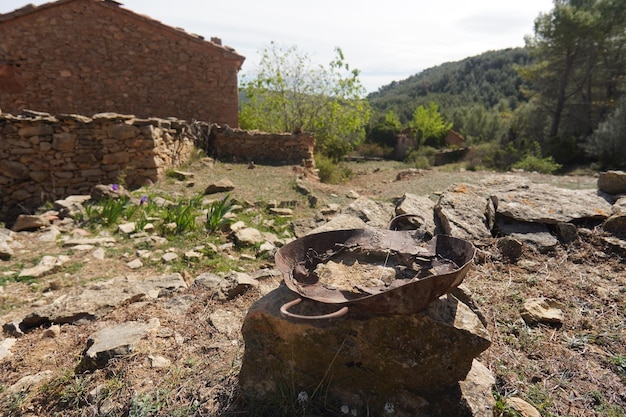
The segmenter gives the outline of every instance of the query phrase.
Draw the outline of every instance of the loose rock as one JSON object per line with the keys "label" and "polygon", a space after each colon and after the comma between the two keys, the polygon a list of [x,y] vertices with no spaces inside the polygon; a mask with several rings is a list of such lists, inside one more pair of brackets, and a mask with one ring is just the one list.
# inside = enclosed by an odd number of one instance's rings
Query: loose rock
{"label": "loose rock", "polygon": [[529,324],[544,323],[560,325],[564,322],[563,306],[562,304],[550,299],[544,298],[530,298],[525,301],[522,310],[521,315],[525,322]]}

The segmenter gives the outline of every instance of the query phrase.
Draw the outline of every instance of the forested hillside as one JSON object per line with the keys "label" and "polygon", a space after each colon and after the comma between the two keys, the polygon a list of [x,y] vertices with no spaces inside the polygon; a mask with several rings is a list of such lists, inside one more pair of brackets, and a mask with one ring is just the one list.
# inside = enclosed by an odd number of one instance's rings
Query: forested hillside
{"label": "forested hillside", "polygon": [[534,35],[527,38],[525,48],[495,51],[428,69],[401,81],[393,82],[367,97],[375,113],[368,126],[367,142],[369,146],[388,149],[397,133],[408,129],[415,139],[408,156],[422,158],[433,152],[430,146],[442,147],[445,130],[431,128],[451,126],[466,139],[465,144],[475,148],[467,167],[506,169],[513,167],[549,172],[580,166],[588,166],[594,169],[626,169],[626,30],[626,2],[622,0],[592,0],[586,1],[558,0],[550,12],[540,14],[535,21]]}
{"label": "forested hillside", "polygon": [[[446,138],[452,128],[464,138],[463,146],[472,150],[462,162],[467,169],[493,169],[506,170],[513,168],[551,172],[579,167],[598,169],[626,169],[626,13],[626,0],[555,0],[553,10],[537,15],[534,26],[534,34],[526,38],[526,47],[487,52],[456,62],[445,63],[383,87],[366,97],[359,79],[360,71],[349,66],[340,48],[336,48],[336,57],[326,66],[316,66],[295,48],[282,49],[274,45],[264,51],[259,70],[251,80],[242,82],[240,127],[270,131],[308,131],[316,134],[318,156],[328,156],[333,164],[355,149],[365,155],[391,157],[426,166],[434,160],[433,155],[445,147],[454,146]],[[395,145],[401,131],[404,138],[401,151]]]}
{"label": "forested hillside", "polygon": [[523,80],[515,69],[529,64],[530,58],[525,47],[488,52],[456,62],[451,62],[427,69],[408,78],[382,87],[367,97],[374,110],[379,114],[383,114],[392,109],[403,124],[411,119],[417,105],[427,105],[434,100],[444,112],[460,107],[478,104],[486,108],[491,108],[504,101],[512,110],[526,100],[520,90]]}

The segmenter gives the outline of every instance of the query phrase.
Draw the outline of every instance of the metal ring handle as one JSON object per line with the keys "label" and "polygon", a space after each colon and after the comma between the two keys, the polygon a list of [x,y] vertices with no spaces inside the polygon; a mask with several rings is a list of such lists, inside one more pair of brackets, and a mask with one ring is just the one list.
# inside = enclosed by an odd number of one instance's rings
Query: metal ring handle
{"label": "metal ring handle", "polygon": [[426,223],[426,219],[421,215],[417,214],[412,214],[406,213],[408,214],[404,214],[398,215],[391,219],[391,220],[386,227],[390,230],[395,230],[394,227],[398,221],[408,218],[417,218],[421,220],[423,225],[424,224]]}
{"label": "metal ring handle", "polygon": [[295,300],[288,302],[281,306],[280,311],[281,315],[288,318],[306,320],[329,319],[336,318],[340,317],[344,315],[348,312],[348,307],[346,306],[332,313],[326,314],[325,315],[307,316],[296,314],[289,312],[288,309],[302,302],[302,298],[296,298]]}

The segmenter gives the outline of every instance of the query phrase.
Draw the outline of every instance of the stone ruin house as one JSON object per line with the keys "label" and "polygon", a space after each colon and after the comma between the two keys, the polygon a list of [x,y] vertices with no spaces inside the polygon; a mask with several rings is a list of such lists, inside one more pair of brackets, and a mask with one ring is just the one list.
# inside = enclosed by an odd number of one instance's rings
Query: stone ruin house
{"label": "stone ruin house", "polygon": [[465,140],[460,134],[453,130],[450,130],[444,139],[444,142],[447,146],[455,148],[459,148],[464,146],[465,142]]}
{"label": "stone ruin house", "polygon": [[[415,138],[411,128],[406,128],[396,136],[396,144],[394,148],[393,155],[393,159],[404,159],[415,146]],[[444,140],[445,146],[452,149],[450,150],[464,149],[465,139],[458,133],[453,130],[450,130],[445,137]],[[436,159],[435,164],[438,165],[445,163]]]}
{"label": "stone ruin house", "polygon": [[0,109],[6,113],[19,114],[24,108],[56,114],[66,113],[89,114],[112,112],[143,117],[177,118],[238,126],[238,99],[237,76],[245,58],[230,48],[222,45],[219,37],[208,40],[130,11],[114,0],[60,0],[37,6],[29,5],[9,13],[0,14]]}

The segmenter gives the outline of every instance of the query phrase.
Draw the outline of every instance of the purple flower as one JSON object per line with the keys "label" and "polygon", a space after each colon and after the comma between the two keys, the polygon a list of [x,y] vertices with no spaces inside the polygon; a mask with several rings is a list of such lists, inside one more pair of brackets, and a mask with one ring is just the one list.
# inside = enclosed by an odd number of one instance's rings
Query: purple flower
{"label": "purple flower", "polygon": [[111,188],[114,191],[118,191],[119,189],[119,185],[117,184],[113,184],[112,183]]}
{"label": "purple flower", "polygon": [[140,205],[147,204],[148,200],[148,196],[146,195],[142,195],[141,199],[140,200]]}

